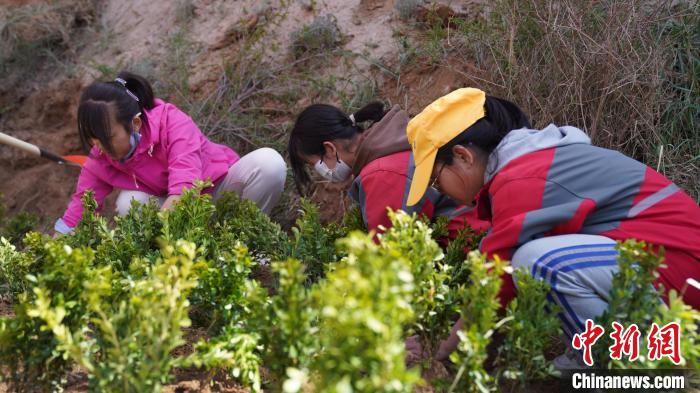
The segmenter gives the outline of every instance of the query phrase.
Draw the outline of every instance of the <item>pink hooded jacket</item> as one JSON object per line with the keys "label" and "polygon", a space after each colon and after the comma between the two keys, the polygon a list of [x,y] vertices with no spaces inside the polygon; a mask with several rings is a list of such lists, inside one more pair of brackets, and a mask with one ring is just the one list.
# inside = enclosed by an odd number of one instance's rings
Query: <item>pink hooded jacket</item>
{"label": "pink hooded jacket", "polygon": [[[162,197],[181,194],[183,188],[190,188],[196,180],[212,180],[215,186],[222,180],[230,168],[239,158],[238,154],[228,147],[211,142],[202,133],[190,117],[171,104],[156,99],[154,108],[145,111],[147,120],[140,131],[141,137],[133,156],[121,163],[104,154],[96,147],[91,148],[88,160],[82,168],[75,191],[64,215],[56,224],[56,230],[63,233],[71,230],[81,220],[83,209],[81,198],[85,191],[93,190],[100,211],[107,195],[114,189],[141,191],[156,196]],[[211,187],[203,192],[212,192],[215,187]]]}

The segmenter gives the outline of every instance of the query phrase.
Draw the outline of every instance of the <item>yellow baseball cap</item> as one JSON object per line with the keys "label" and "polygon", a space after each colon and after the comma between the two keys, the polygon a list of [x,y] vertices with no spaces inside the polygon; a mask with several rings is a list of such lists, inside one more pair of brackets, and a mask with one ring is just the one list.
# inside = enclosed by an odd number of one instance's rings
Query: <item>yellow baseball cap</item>
{"label": "yellow baseball cap", "polygon": [[425,193],[432,173],[438,149],[445,145],[479,120],[485,116],[485,92],[475,88],[460,88],[438,99],[429,105],[420,113],[408,122],[407,135],[409,143],[412,147],[415,165],[411,186],[407,202],[407,206],[412,206],[419,202]]}

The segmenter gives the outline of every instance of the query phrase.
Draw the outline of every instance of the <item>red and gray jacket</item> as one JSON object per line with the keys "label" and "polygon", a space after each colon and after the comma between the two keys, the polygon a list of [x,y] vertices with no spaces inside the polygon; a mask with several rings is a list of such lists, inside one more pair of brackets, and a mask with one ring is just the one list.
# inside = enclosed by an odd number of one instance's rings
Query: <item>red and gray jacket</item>
{"label": "red and gray jacket", "polygon": [[[693,199],[665,177],[647,166],[618,152],[593,146],[583,131],[573,127],[558,127],[551,125],[542,130],[521,129],[510,131],[489,158],[484,186],[477,197],[480,218],[491,221],[492,227],[480,246],[482,251],[509,260],[516,249],[527,242],[541,237],[568,234],[596,234],[616,240],[637,239],[665,249],[666,267],[659,269],[657,283],[681,293],[685,288],[687,278],[700,279],[700,209]],[[685,293],[684,302],[700,309],[700,293],[690,287]],[[514,293],[512,281],[508,275],[502,293],[502,302],[508,302]]]}
{"label": "red and gray jacket", "polygon": [[396,105],[382,119],[363,133],[353,168],[355,178],[349,191],[350,196],[359,204],[364,222],[369,230],[380,232],[379,225],[389,229],[391,224],[387,215],[387,208],[425,215],[429,219],[439,216],[450,216],[449,227],[451,238],[467,223],[478,231],[487,230],[489,223],[476,219],[476,209],[457,205],[453,200],[433,189],[429,189],[419,203],[409,208],[406,204],[414,166],[413,155],[407,141],[406,130],[408,115]]}

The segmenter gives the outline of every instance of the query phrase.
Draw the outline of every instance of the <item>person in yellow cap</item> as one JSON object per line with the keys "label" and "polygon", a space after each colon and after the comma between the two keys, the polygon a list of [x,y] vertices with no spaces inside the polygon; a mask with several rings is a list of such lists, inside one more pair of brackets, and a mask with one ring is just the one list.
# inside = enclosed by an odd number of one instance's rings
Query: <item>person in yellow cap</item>
{"label": "person in yellow cap", "polygon": [[[583,330],[586,319],[596,319],[606,308],[613,275],[618,271],[616,241],[634,238],[665,248],[665,269],[659,269],[656,284],[680,292],[685,302],[700,309],[700,291],[686,284],[687,279],[700,279],[700,209],[693,199],[668,179],[647,166],[618,152],[593,146],[588,136],[578,128],[551,124],[540,130],[531,129],[526,115],[514,103],[487,95],[479,89],[463,88],[439,98],[409,122],[406,133],[416,161],[407,205],[417,202],[430,186],[466,205],[477,202],[478,218],[491,221],[492,226],[479,248],[490,257],[496,255],[548,282],[552,290],[551,297],[560,307],[564,331],[570,337]],[[580,356],[571,350],[554,361],[559,369],[582,368]],[[515,294],[511,275],[504,275],[500,299],[504,306]],[[442,344],[437,357],[443,360],[456,347],[458,323],[449,339]]]}

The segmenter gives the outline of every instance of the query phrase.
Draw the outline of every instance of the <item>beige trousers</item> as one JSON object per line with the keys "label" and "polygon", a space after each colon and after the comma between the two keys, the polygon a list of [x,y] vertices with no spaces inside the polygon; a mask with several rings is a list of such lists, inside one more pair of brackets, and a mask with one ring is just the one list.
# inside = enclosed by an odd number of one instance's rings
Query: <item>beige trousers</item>
{"label": "beige trousers", "polygon": [[[244,156],[229,168],[228,173],[213,192],[213,199],[217,200],[223,192],[233,192],[245,199],[252,200],[264,213],[269,214],[276,205],[283,191],[287,172],[286,163],[278,152],[270,148],[260,148]],[[118,215],[126,215],[131,205],[131,201],[135,200],[140,203],[146,203],[150,198],[160,205],[164,203],[166,197],[159,197],[138,191],[125,190],[120,192],[116,202],[116,210]]]}

